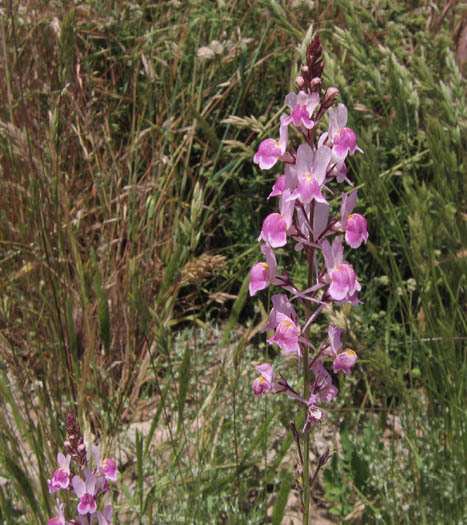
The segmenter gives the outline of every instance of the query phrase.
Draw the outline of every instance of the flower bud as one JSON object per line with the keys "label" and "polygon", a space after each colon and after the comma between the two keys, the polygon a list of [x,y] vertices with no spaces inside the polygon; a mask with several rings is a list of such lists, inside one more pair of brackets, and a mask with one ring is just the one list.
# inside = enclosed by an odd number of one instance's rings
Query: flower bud
{"label": "flower bud", "polygon": [[302,76],[298,76],[295,78],[295,82],[297,86],[300,89],[304,87],[305,81],[303,77]]}
{"label": "flower bud", "polygon": [[316,77],[312,79],[310,83],[310,87],[312,90],[316,87],[320,85],[322,82],[321,78],[317,77]]}

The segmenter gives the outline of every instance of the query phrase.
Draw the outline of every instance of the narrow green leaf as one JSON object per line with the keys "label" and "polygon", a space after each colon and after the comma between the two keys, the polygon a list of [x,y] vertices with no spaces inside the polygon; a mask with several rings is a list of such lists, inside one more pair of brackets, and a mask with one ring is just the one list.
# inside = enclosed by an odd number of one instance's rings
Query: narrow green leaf
{"label": "narrow green leaf", "polygon": [[98,318],[100,330],[100,334],[107,356],[110,352],[110,318],[107,299],[106,293],[102,287],[100,279],[98,272],[96,272],[94,277],[94,281],[95,289],[98,300]]}
{"label": "narrow green leaf", "polygon": [[69,337],[70,346],[75,370],[74,371],[75,374],[79,372],[78,361],[78,346],[76,333],[73,319],[72,308],[72,303],[71,298],[69,295],[66,300],[66,319]]}
{"label": "narrow green leaf", "polygon": [[190,369],[191,351],[188,345],[187,345],[184,352],[183,359],[181,365],[179,377],[180,387],[179,385],[178,406],[178,412],[177,433],[179,433],[181,428],[184,408],[188,387],[190,376]]}
{"label": "narrow green leaf", "polygon": [[166,397],[169,387],[168,383],[162,392],[160,401],[155,414],[152,421],[150,429],[146,438],[144,450],[144,457],[147,454],[154,432],[156,428],[165,403]]}
{"label": "narrow green leaf", "polygon": [[292,474],[289,470],[284,470],[281,475],[280,486],[277,498],[274,504],[272,516],[272,525],[280,525],[284,516],[287,504],[289,494],[291,489],[292,483]]}
{"label": "narrow green leaf", "polygon": [[140,515],[142,514],[143,502],[143,459],[142,448],[143,439],[141,434],[136,430],[135,442],[136,448],[137,474],[137,497],[139,505],[140,511]]}

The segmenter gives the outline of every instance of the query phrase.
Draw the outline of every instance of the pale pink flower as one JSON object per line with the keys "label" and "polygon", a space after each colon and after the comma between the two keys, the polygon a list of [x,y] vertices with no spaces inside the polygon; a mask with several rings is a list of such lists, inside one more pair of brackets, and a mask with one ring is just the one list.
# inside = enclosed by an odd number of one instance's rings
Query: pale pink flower
{"label": "pale pink flower", "polygon": [[65,489],[69,486],[70,464],[71,456],[67,454],[66,458],[60,451],[57,456],[57,460],[59,467],[54,473],[53,477],[48,481],[49,488],[49,492],[52,493],[57,491],[61,489]]}
{"label": "pale pink flower", "polygon": [[286,151],[288,139],[288,126],[282,122],[285,118],[285,115],[281,115],[280,136],[279,140],[268,138],[262,141],[253,159],[254,163],[258,164],[260,169],[269,169],[273,167],[279,159]]}
{"label": "pale pink flower", "polygon": [[256,378],[253,382],[252,386],[253,392],[256,396],[263,395],[272,390],[273,388],[274,372],[272,366],[266,363],[264,363],[255,367],[261,374],[261,376]]}
{"label": "pale pink flower", "polygon": [[317,92],[310,95],[301,90],[298,94],[292,92],[287,95],[285,99],[285,104],[291,109],[291,115],[284,119],[283,123],[288,125],[292,122],[297,127],[303,126],[304,128],[309,129],[314,128],[314,122],[310,119],[319,103],[319,96]]}
{"label": "pale pink flower", "polygon": [[336,237],[331,247],[329,241],[325,240],[322,245],[322,250],[331,284],[328,291],[331,298],[336,301],[347,301],[353,304],[358,304],[357,293],[362,288],[356,278],[355,272],[352,266],[344,261],[343,256],[343,245],[341,237]]}
{"label": "pale pink flower", "polygon": [[275,333],[273,337],[267,340],[269,344],[276,343],[286,354],[292,352],[299,351],[298,337],[299,335],[299,328],[291,318],[279,312],[276,316],[277,323]]}
{"label": "pale pink flower", "polygon": [[345,232],[345,240],[348,245],[354,249],[359,248],[363,241],[366,243],[368,239],[367,222],[365,218],[357,213],[349,215],[346,223]]}
{"label": "pale pink flower", "polygon": [[72,480],[72,485],[74,490],[80,501],[77,507],[78,512],[80,515],[84,515],[88,513],[92,514],[96,512],[96,503],[95,499],[96,491],[96,482],[97,480],[95,475],[87,469],[84,470],[86,482],[84,481],[77,475],[74,476]]}
{"label": "pale pink flower", "polygon": [[333,366],[333,370],[335,374],[339,371],[343,371],[346,374],[350,374],[351,369],[357,361],[358,357],[355,351],[351,349],[346,350],[346,351],[339,354],[334,361]]}
{"label": "pale pink flower", "polygon": [[321,146],[316,152],[307,144],[301,144],[297,150],[296,167],[296,171],[298,179],[298,185],[291,195],[290,199],[297,199],[304,204],[308,204],[313,200],[323,203],[327,202],[321,191],[326,175],[326,171],[331,158],[331,150],[326,146]]}
{"label": "pale pink flower", "polygon": [[273,251],[269,245],[264,245],[260,248],[266,258],[266,262],[261,262],[254,265],[250,272],[250,277],[249,292],[251,296],[254,296],[257,291],[267,288],[271,284],[279,284],[281,281],[277,277],[277,262]]}
{"label": "pale pink flower", "polygon": [[317,360],[313,368],[314,375],[315,373],[314,381],[310,388],[312,393],[316,395],[317,399],[324,402],[331,402],[338,393],[338,389],[332,384],[332,379],[330,375],[326,370],[321,362]]}
{"label": "pale pink flower", "polygon": [[286,217],[278,213],[272,213],[265,218],[258,241],[263,240],[273,248],[285,246],[287,242],[287,232],[288,226]]}

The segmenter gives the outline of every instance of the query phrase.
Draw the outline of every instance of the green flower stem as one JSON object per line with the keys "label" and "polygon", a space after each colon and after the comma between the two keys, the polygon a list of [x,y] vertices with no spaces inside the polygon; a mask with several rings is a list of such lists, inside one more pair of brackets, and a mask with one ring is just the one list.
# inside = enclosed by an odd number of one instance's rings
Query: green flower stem
{"label": "green flower stem", "polygon": [[[304,503],[303,524],[308,525],[309,521],[310,500],[311,494],[310,486],[309,463],[310,435],[308,429],[303,436],[304,441],[303,468],[304,498]],[[310,381],[310,371],[308,365],[308,346],[304,344],[303,353],[303,366],[304,382],[303,399],[309,399]],[[307,254],[308,276],[308,287],[311,287],[313,282],[313,250]],[[305,305],[305,319],[309,318],[311,313],[308,301]],[[310,328],[309,324],[303,336],[308,340]],[[308,414],[308,409],[305,405],[304,410],[304,421],[306,422]]]}

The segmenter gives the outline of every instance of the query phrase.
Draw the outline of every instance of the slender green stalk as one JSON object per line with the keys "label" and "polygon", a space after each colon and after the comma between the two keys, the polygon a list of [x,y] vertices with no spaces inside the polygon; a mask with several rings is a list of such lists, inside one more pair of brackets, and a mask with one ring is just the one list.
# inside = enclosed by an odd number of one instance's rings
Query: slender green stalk
{"label": "slender green stalk", "polygon": [[[311,496],[310,484],[309,463],[310,435],[309,430],[303,435],[304,443],[303,475],[304,491],[304,503],[303,524],[308,525],[309,521],[310,498]],[[310,387],[310,372],[308,364],[308,348],[305,344],[303,351],[303,362],[304,388],[303,395],[304,399],[308,399]],[[308,287],[311,287],[313,283],[313,250],[307,255],[308,273]],[[305,319],[308,319],[311,314],[308,302],[305,306]],[[304,420],[306,423],[307,417],[307,413],[308,407],[304,405]],[[308,339],[310,327],[309,325],[306,329],[304,336]]]}

